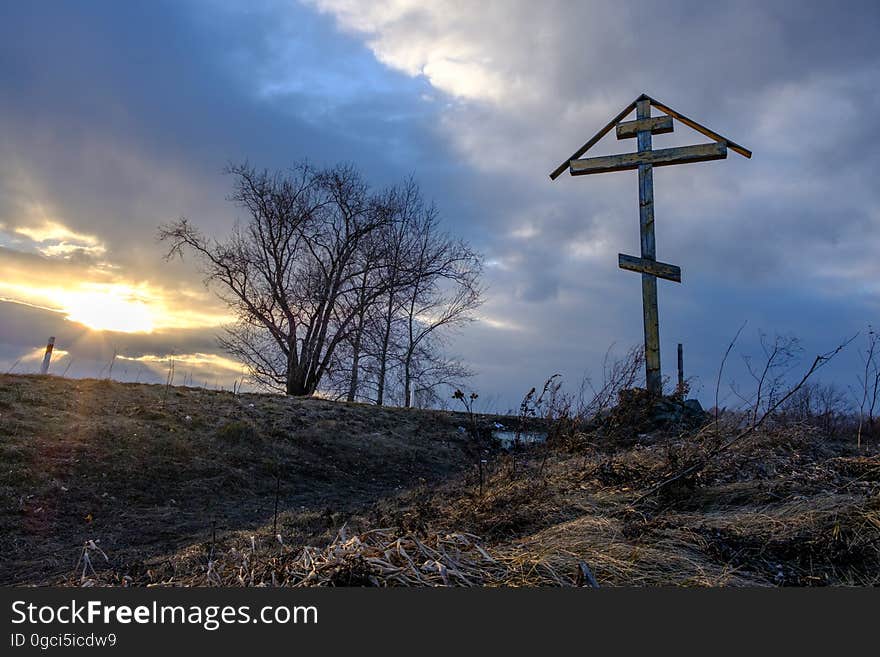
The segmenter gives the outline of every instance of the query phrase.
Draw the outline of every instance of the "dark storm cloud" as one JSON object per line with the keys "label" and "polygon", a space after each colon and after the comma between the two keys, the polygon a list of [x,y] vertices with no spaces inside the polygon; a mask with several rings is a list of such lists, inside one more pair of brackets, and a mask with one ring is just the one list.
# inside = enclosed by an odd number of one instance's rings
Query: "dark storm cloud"
{"label": "dark storm cloud", "polygon": [[[236,210],[223,201],[229,184],[219,173],[227,162],[249,159],[258,166],[285,167],[304,157],[322,164],[352,159],[382,185],[408,169],[409,152],[400,155],[404,165],[395,169],[388,147],[428,118],[414,90],[424,85],[385,72],[357,43],[335,36],[333,58],[326,57],[319,45],[332,37],[330,22],[303,10],[296,12],[291,32],[303,42],[293,51],[286,42],[276,47],[270,37],[280,29],[277,14],[266,7],[231,9],[212,3],[86,4],[29,3],[9,7],[2,25],[0,76],[6,80],[0,116],[0,138],[3,144],[1,216],[7,224],[31,221],[21,210],[21,202],[37,200],[51,206],[73,229],[97,232],[107,240],[116,260],[152,269],[159,250],[151,241],[157,223],[185,213],[209,228],[229,227]],[[346,93],[345,80],[359,71],[363,89],[355,96]],[[300,86],[284,86],[274,70],[284,64],[286,77],[305,80]],[[338,78],[331,86],[308,83],[324,76]],[[419,139],[409,139],[399,150],[420,148]],[[385,87],[370,80],[385,75]],[[362,64],[353,68],[348,61],[359,58]]]}

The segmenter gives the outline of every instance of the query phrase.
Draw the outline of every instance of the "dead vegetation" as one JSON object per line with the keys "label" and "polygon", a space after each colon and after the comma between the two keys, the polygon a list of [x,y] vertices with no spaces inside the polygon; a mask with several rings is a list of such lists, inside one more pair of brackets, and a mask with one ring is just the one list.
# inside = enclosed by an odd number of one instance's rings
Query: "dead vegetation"
{"label": "dead vegetation", "polygon": [[0,518],[0,583],[25,583],[69,573],[86,541],[95,540],[114,562],[131,564],[184,547],[212,535],[262,526],[273,521],[276,491],[284,514],[284,531],[291,540],[330,540],[349,514],[395,492],[446,477],[463,468],[457,415],[385,409],[313,399],[295,400],[273,395],[236,395],[201,389],[46,377],[0,376]]}
{"label": "dead vegetation", "polygon": [[[346,586],[566,586],[587,583],[586,571],[601,585],[762,586],[880,585],[880,459],[873,439],[858,447],[851,436],[829,437],[817,423],[780,419],[766,422],[718,452],[717,448],[743,432],[743,418],[733,413],[700,425],[693,417],[649,427],[626,425],[637,393],[593,423],[568,421],[549,444],[521,445],[515,454],[487,444],[482,494],[471,450],[460,448],[466,416],[324,402],[172,389],[166,411],[160,410],[162,388],[26,377],[6,377],[0,396],[3,458],[3,582],[159,586],[223,585]],[[696,461],[704,467],[645,496]],[[280,482],[279,516],[273,517],[276,485]],[[526,414],[533,423],[550,409]]]}
{"label": "dead vegetation", "polygon": [[201,546],[186,550],[144,571],[135,577],[106,570],[100,573],[91,570],[67,581],[72,585],[223,586],[285,586],[298,587],[321,586],[456,586],[571,585],[574,580],[559,575],[546,562],[533,559],[526,554],[489,554],[476,536],[464,533],[437,533],[421,536],[413,534],[397,535],[392,530],[376,529],[349,537],[344,526],[326,547],[291,548],[277,537],[273,540],[259,539],[253,535],[242,540],[230,540],[205,556]]}

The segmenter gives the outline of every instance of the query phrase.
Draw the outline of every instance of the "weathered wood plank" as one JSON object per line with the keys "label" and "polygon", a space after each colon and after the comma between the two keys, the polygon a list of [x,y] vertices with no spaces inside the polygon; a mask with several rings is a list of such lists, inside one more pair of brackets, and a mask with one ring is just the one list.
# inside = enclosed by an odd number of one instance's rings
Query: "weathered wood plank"
{"label": "weathered wood plank", "polygon": [[691,146],[598,157],[582,159],[574,159],[569,162],[571,176],[639,169],[640,165],[664,166],[724,159],[727,155],[726,143],[723,142]]}
{"label": "weathered wood plank", "polygon": [[579,158],[588,150],[604,137],[611,129],[634,110],[639,99],[647,98],[644,94],[637,99],[633,101],[628,105],[616,116],[589,140],[574,153],[570,158],[559,165],[550,175],[550,179],[554,180],[565,171],[571,160]]}
{"label": "weathered wood plank", "polygon": [[[641,257],[647,261],[656,261],[656,253],[654,223],[653,175],[653,164],[644,160],[652,154],[652,133],[646,129],[637,132],[637,149],[640,160],[638,167],[640,229]],[[652,396],[661,396],[662,388],[657,287],[657,277],[642,273],[643,313],[645,344],[646,388]],[[636,116],[637,120],[648,120],[651,115],[650,98],[642,97],[637,101]]]}
{"label": "weathered wood plank", "polygon": [[752,152],[744,147],[695,121],[663,104],[655,99],[650,98],[651,105],[661,111],[677,119],[689,127],[716,141],[724,141],[731,149],[747,158],[751,158]]}
{"label": "weathered wood plank", "polygon": [[648,259],[623,254],[619,254],[619,268],[640,273],[647,274],[680,283],[681,281],[681,271],[680,267],[670,264]]}
{"label": "weathered wood plank", "polygon": [[638,132],[642,130],[650,130],[652,134],[664,134],[673,132],[674,128],[673,123],[673,118],[668,115],[644,119],[619,123],[616,128],[616,135],[618,140],[636,137]]}

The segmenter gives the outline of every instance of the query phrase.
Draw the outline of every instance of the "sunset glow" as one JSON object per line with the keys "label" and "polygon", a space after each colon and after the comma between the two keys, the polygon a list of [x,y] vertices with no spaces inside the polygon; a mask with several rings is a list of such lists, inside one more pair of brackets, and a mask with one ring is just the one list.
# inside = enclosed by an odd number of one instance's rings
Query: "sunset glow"
{"label": "sunset glow", "polygon": [[92,329],[131,333],[136,332],[151,333],[155,327],[154,311],[147,302],[132,289],[124,286],[95,286],[96,289],[88,289],[64,292],[63,309],[69,320],[78,322]]}
{"label": "sunset glow", "polygon": [[17,283],[0,279],[0,300],[15,302],[60,313],[67,321],[75,322],[95,331],[109,331],[127,333],[151,333],[155,331],[218,326],[231,320],[225,313],[206,308],[200,312],[191,302],[191,293],[180,291],[173,294],[162,288],[143,283],[78,281],[64,287],[42,285],[40,281]]}

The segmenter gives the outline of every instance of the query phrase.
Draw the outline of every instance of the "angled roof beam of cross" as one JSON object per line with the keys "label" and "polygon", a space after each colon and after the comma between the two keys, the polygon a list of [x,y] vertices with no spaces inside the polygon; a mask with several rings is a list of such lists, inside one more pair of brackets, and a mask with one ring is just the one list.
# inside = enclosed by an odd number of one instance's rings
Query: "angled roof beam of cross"
{"label": "angled roof beam of cross", "polygon": [[[689,127],[717,142],[725,142],[728,148],[747,158],[751,158],[751,151],[729,139],[676,111],[645,94],[642,94],[628,105],[616,116],[589,140],[556,168],[550,175],[551,180],[558,178],[569,166],[571,161],[579,158],[597,143],[635,109],[637,104],[641,100],[649,100],[651,105],[660,111],[678,120]],[[623,133],[618,129],[618,138],[629,137],[627,123],[623,123]],[[655,134],[661,134],[668,131],[663,128],[655,130]],[[654,117],[662,120],[663,117]],[[637,122],[628,122],[634,124]]]}

